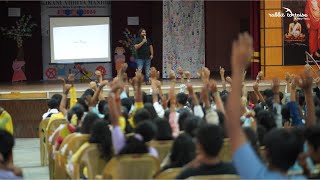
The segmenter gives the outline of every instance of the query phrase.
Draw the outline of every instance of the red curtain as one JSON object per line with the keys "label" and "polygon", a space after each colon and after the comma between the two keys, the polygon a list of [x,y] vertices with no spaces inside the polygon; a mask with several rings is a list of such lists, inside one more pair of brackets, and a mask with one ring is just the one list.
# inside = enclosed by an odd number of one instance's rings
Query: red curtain
{"label": "red curtain", "polygon": [[253,38],[254,50],[254,54],[251,63],[251,78],[254,79],[255,79],[257,75],[260,70],[260,27],[260,1],[258,1],[252,0],[254,1],[250,1],[250,34],[251,34]]}

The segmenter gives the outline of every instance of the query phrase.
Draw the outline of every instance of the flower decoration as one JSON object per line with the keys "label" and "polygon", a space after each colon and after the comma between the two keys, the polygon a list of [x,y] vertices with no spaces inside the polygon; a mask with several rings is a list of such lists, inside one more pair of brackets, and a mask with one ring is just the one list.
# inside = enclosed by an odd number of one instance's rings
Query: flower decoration
{"label": "flower decoration", "polygon": [[16,21],[15,26],[7,27],[0,27],[0,35],[4,36],[4,37],[12,39],[16,41],[17,43],[18,48],[22,47],[23,45],[23,41],[28,38],[32,37],[32,34],[33,28],[37,26],[38,25],[30,21],[32,17],[30,16],[32,15],[23,15],[20,19]]}
{"label": "flower decoration", "polygon": [[136,57],[137,53],[134,47],[134,44],[133,43],[136,38],[136,34],[131,33],[129,29],[127,28],[126,27],[124,32],[123,30],[123,35],[125,36],[125,40],[119,40],[118,42],[122,44],[124,46],[128,48],[129,48],[130,51],[132,56]]}

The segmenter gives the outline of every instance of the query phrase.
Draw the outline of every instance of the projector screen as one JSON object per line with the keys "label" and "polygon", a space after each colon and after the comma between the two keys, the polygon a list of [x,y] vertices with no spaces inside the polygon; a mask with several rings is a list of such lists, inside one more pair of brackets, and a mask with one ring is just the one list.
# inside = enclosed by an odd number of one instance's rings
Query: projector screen
{"label": "projector screen", "polygon": [[51,59],[51,63],[76,63],[109,62],[111,61],[110,30],[110,24],[109,17],[50,17],[50,39]]}

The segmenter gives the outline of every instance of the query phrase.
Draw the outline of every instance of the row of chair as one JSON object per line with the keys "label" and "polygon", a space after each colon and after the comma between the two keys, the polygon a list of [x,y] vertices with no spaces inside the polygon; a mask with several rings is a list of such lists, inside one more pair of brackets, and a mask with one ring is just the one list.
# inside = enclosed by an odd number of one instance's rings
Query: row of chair
{"label": "row of chair", "polygon": [[[41,121],[39,127],[39,131],[41,162],[41,166],[49,165],[49,171],[50,179],[63,179],[68,177],[72,177],[72,179],[79,179],[81,170],[83,167],[87,167],[89,178],[96,178],[95,176],[99,174],[102,178],[113,177],[122,177],[126,174],[118,172],[124,172],[124,169],[130,169],[130,178],[137,177],[133,175],[136,172],[141,178],[142,176],[141,170],[148,172],[144,177],[154,177],[160,168],[160,164],[166,157],[169,153],[171,149],[173,141],[151,141],[149,146],[155,147],[159,154],[159,159],[153,160],[156,159],[147,155],[133,155],[117,156],[110,160],[109,163],[103,161],[97,156],[99,153],[95,144],[89,146],[81,153],[77,163],[73,164],[74,170],[73,174],[68,174],[65,167],[70,150],[74,153],[88,140],[89,135],[83,135],[76,133],[74,133],[66,137],[60,147],[59,151],[53,152],[54,143],[58,136],[58,132],[53,138],[51,142],[49,142],[49,138],[56,129],[62,124],[66,124],[68,122],[64,119],[52,121],[48,127],[49,118]],[[231,160],[230,144],[228,139],[225,139],[223,147],[219,155],[222,160],[229,161]],[[175,169],[170,169],[165,171],[158,176],[166,176],[166,173],[173,178],[180,172],[180,168]],[[150,166],[150,172],[145,170]],[[149,166],[147,161],[150,161],[149,164],[155,164]]]}

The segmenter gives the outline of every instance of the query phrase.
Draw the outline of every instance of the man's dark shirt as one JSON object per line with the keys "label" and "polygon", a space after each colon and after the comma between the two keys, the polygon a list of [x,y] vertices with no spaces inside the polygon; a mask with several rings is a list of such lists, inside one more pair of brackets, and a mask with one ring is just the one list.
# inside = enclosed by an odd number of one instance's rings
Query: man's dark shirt
{"label": "man's dark shirt", "polygon": [[[150,46],[152,45],[150,39],[147,38],[147,42],[143,44],[140,48],[136,50],[137,52],[137,57],[135,58],[140,59],[150,59]],[[139,44],[141,43],[143,39],[142,37],[139,37],[135,39],[134,44],[134,45]]]}

